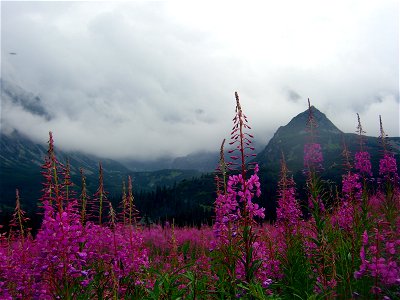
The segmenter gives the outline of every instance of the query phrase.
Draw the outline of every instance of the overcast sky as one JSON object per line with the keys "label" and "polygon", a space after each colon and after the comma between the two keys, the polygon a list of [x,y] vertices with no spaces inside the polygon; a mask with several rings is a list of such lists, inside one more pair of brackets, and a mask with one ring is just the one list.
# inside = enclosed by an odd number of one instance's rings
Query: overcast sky
{"label": "overcast sky", "polygon": [[166,1],[156,2],[140,1],[128,2],[1,2],[1,77],[16,94],[25,94],[31,103],[11,100],[3,94],[1,109],[1,129],[7,132],[14,128],[33,137],[36,141],[46,141],[49,129],[54,132],[56,144],[66,150],[80,150],[114,158],[131,157],[138,159],[148,159],[166,155],[181,155],[200,150],[217,150],[223,138],[229,138],[235,108],[234,91],[238,92],[256,138],[265,145],[278,127],[287,124],[290,119],[307,108],[307,98],[344,132],[355,132],[358,111],[367,135],[379,136],[379,115],[382,115],[385,131],[390,136],[399,136],[399,6],[397,1],[345,1]]}

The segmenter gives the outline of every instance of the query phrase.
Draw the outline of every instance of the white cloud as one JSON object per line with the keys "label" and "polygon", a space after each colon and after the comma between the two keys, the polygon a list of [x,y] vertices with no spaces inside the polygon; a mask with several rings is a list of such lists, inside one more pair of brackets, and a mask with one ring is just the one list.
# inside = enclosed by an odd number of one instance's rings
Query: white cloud
{"label": "white cloud", "polygon": [[64,149],[76,149],[114,157],[130,156],[143,159],[167,154],[182,155],[192,151],[218,149],[221,140],[229,135],[234,108],[234,91],[238,90],[244,108],[259,140],[266,142],[278,127],[285,124],[298,113],[305,110],[307,97],[343,131],[354,132],[355,112],[360,113],[368,133],[376,135],[378,115],[382,114],[386,132],[392,136],[399,136],[398,48],[399,43],[398,6],[397,1],[337,1],[330,3],[315,1],[275,1],[189,2],[179,1],[157,2],[2,2],[2,77],[40,96],[44,105],[54,118],[49,121],[28,114],[15,107],[2,107],[2,123],[38,138],[50,130],[55,131],[55,138]]}

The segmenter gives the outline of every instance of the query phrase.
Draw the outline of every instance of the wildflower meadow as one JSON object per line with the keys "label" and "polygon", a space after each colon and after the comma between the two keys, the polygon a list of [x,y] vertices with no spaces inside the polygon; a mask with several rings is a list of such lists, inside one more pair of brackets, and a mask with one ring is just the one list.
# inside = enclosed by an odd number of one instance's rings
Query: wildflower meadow
{"label": "wildflower meadow", "polygon": [[273,223],[264,221],[265,209],[256,201],[261,193],[258,164],[254,161],[255,151],[249,123],[236,93],[236,107],[230,141],[222,141],[219,162],[215,176],[216,188],[213,226],[177,227],[173,222],[143,226],[135,203],[141,200],[134,197],[131,177],[124,183],[120,204],[113,206],[104,187],[102,166],[99,164],[99,183],[94,196],[87,193],[84,170],[81,170],[81,182],[72,183],[69,164],[57,161],[52,133],[49,134],[48,153],[42,167],[42,196],[39,202],[42,220],[40,229],[34,233],[29,229],[29,220],[21,207],[19,191],[16,189],[16,204],[9,230],[0,236],[0,299],[400,299],[400,200],[399,175],[394,154],[387,142],[381,118],[380,123],[381,158],[379,162],[379,174],[373,174],[369,153],[364,144],[364,133],[359,116],[357,130],[359,141],[359,151],[351,154],[343,144],[342,182],[334,192],[328,192],[322,179],[324,154],[318,140],[318,125],[308,102],[307,140],[304,147],[304,177],[306,181],[307,199],[299,199],[295,182],[282,153],[278,196],[277,219]]}

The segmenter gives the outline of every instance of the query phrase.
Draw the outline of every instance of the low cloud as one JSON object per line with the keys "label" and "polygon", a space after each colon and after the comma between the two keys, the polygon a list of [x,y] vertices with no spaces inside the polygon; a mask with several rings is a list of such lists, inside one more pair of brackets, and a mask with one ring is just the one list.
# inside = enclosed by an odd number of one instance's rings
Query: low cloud
{"label": "low cloud", "polygon": [[[253,5],[234,3],[228,7],[204,3],[192,6],[167,2],[121,2],[103,2],[99,5],[91,2],[6,2],[2,4],[2,79],[10,84],[9,89],[29,96],[27,101],[9,99],[2,96],[2,131],[16,129],[39,141],[45,141],[49,130],[54,131],[55,141],[65,150],[76,150],[117,158],[154,159],[158,157],[184,155],[191,152],[218,150],[222,138],[229,138],[232,118],[235,112],[234,92],[238,91],[245,111],[258,141],[265,144],[279,126],[287,124],[293,117],[307,108],[307,97],[344,132],[354,132],[356,124],[356,112],[360,113],[368,134],[376,136],[379,132],[378,114],[382,115],[386,132],[391,136],[399,136],[398,47],[398,5],[393,1],[357,4],[339,1],[328,8],[312,2],[298,6],[290,1],[272,6],[270,3]],[[298,13],[292,14],[285,8],[290,4]]]}

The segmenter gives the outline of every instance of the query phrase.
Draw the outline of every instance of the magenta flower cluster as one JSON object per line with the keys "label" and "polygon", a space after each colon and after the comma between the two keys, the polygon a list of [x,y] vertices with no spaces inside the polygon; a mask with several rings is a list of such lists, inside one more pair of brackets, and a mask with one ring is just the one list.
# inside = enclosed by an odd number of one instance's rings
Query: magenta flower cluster
{"label": "magenta flower cluster", "polygon": [[295,197],[295,187],[289,187],[279,192],[280,194],[278,199],[277,218],[277,222],[287,223],[291,228],[295,229],[297,226],[301,217],[301,212],[300,207]]}
{"label": "magenta flower cluster", "polygon": [[372,290],[376,291],[379,290],[378,283],[383,286],[400,285],[400,267],[399,263],[400,247],[400,238],[399,233],[393,235],[391,231],[386,228],[388,224],[384,224],[380,223],[371,233],[364,231],[362,238],[362,246],[360,250],[361,266],[354,274],[356,279],[360,279],[364,276],[368,275],[375,279],[375,285]]}
{"label": "magenta flower cluster", "polygon": [[342,191],[344,200],[360,200],[362,192],[362,185],[360,182],[360,175],[356,174],[350,172],[344,175],[343,174],[342,185]]}
{"label": "magenta flower cluster", "polygon": [[370,154],[368,152],[364,151],[360,151],[355,154],[355,169],[363,176],[372,176],[372,170],[370,158]]}
{"label": "magenta flower cluster", "polygon": [[278,206],[276,211],[277,215],[277,223],[283,225],[284,228],[288,228],[292,234],[297,233],[298,227],[302,214],[299,204],[295,197],[295,183],[292,177],[288,178],[286,166],[285,162],[282,163],[281,179],[279,183],[280,187],[278,191]]}
{"label": "magenta flower cluster", "polygon": [[227,193],[218,195],[215,204],[215,211],[216,217],[214,226],[214,230],[216,237],[225,243],[229,238],[237,235],[237,230],[242,220],[244,206],[246,208],[246,212],[251,220],[256,217],[263,219],[265,215],[264,214],[265,209],[252,201],[254,197],[259,197],[261,193],[259,178],[257,174],[259,170],[258,164],[254,169],[254,173],[248,180],[244,181],[242,174],[234,175],[229,176],[227,184]]}
{"label": "magenta flower cluster", "polygon": [[[360,211],[360,206],[362,195],[363,187],[360,181],[360,174],[349,171],[342,176],[342,193],[341,204],[338,208],[332,215],[331,220],[332,224],[340,228],[349,232],[353,229],[354,225],[354,218],[356,211]],[[369,160],[365,160],[369,163],[370,165]]]}
{"label": "magenta flower cluster", "polygon": [[319,169],[322,167],[323,157],[321,147],[321,145],[317,143],[309,143],[304,145],[304,164],[305,168],[310,169],[310,168]]}
{"label": "magenta flower cluster", "polygon": [[397,183],[399,178],[398,172],[397,169],[397,163],[395,158],[393,154],[391,153],[385,153],[383,158],[379,161],[379,175],[386,179],[387,180],[394,182],[392,183]]}

